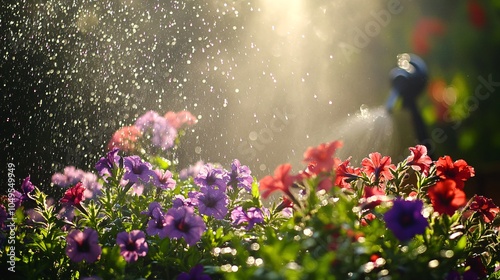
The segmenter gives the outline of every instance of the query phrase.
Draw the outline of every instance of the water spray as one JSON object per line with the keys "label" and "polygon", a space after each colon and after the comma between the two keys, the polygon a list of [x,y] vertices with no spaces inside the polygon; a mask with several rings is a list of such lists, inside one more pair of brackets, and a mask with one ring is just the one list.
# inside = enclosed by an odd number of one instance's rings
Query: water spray
{"label": "water spray", "polygon": [[[402,98],[402,107],[410,111],[415,132],[418,142],[425,145],[429,138],[427,132],[422,116],[417,106],[417,98],[423,91],[426,85],[428,77],[427,72],[427,68],[423,60],[419,57],[413,54],[406,53],[398,55],[398,66],[390,71],[391,86],[391,90],[389,98],[386,104],[386,108],[389,113],[391,113],[395,106],[397,99]],[[430,147],[427,147],[429,152],[431,151]]]}

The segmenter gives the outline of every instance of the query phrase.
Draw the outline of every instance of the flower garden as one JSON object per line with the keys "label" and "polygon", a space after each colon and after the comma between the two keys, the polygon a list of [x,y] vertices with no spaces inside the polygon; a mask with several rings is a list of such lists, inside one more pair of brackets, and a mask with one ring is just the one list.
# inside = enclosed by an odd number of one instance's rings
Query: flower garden
{"label": "flower garden", "polygon": [[374,151],[363,159],[360,166],[352,166],[349,159],[338,159],[334,154],[343,144],[335,141],[307,148],[299,171],[294,173],[290,164],[277,166],[273,175],[255,179],[243,159],[235,159],[230,166],[200,162],[180,171],[175,153],[188,127],[196,124],[196,118],[188,112],[169,112],[163,116],[151,111],[138,118],[134,124],[118,130],[109,142],[109,150],[95,165],[95,170],[85,171],[69,166],[52,176],[52,190],[42,190],[27,176],[20,186],[14,186],[4,195],[0,206],[1,266],[11,277],[22,279],[500,279],[499,229],[500,223],[499,209],[490,198],[480,196],[466,197],[467,180],[475,175],[474,169],[463,160],[444,155],[433,161],[428,155],[425,146],[410,147],[406,159],[400,162],[392,162],[391,158]]}

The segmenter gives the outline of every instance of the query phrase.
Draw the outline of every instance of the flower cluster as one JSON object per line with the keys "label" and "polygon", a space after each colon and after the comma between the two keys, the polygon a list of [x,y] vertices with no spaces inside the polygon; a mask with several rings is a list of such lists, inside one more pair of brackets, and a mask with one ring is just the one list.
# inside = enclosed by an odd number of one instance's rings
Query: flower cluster
{"label": "flower cluster", "polygon": [[[400,163],[393,163],[391,158],[375,152],[363,159],[359,167],[351,166],[350,159],[342,160],[335,157],[336,150],[342,147],[342,142],[335,141],[308,148],[304,154],[305,169],[294,173],[290,164],[279,165],[273,174],[258,181],[252,176],[250,169],[238,160],[233,160],[228,169],[218,164],[199,162],[178,173],[174,160],[154,155],[139,155],[113,148],[96,163],[94,172],[85,172],[69,167],[53,176],[53,183],[66,189],[63,195],[55,198],[56,203],[26,178],[17,192],[15,211],[0,203],[0,231],[2,268],[14,253],[19,276],[24,279],[71,279],[87,277],[94,279],[220,279],[495,279],[500,276],[498,247],[500,243],[498,230],[500,210],[491,199],[477,195],[467,200],[465,193],[467,181],[475,175],[475,170],[464,161],[445,156],[432,161],[424,146],[411,147],[408,157]],[[195,119],[186,113],[162,117],[150,112],[138,119],[135,126],[143,129],[140,133],[156,133],[165,127],[164,118],[174,130],[184,123],[193,124]],[[9,219],[16,222],[15,248],[5,242],[8,232],[6,224]],[[162,133],[148,145],[170,145],[166,139],[173,135]],[[273,201],[271,194],[282,194],[281,199]],[[100,191],[87,196],[87,188]]]}

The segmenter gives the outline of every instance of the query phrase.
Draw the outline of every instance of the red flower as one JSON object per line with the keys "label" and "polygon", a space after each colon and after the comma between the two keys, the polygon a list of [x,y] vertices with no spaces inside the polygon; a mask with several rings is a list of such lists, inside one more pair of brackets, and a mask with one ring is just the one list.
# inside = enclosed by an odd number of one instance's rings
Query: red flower
{"label": "red flower", "polygon": [[456,182],[457,188],[462,189],[464,188],[464,182],[475,175],[474,167],[467,165],[466,161],[460,159],[454,162],[452,160],[450,156],[445,156],[439,158],[435,165],[436,165],[436,175],[443,179],[451,179]]}
{"label": "red flower", "polygon": [[74,186],[68,189],[65,193],[63,198],[61,198],[60,202],[64,204],[68,204],[73,206],[77,206],[81,204],[79,203],[85,199],[84,194],[85,188],[81,182],[79,182]]}
{"label": "red flower", "polygon": [[472,0],[467,2],[467,8],[470,22],[477,28],[480,29],[484,27],[486,23],[486,17],[484,9],[476,0]]}
{"label": "red flower", "polygon": [[500,209],[496,206],[492,200],[492,199],[481,196],[475,196],[474,199],[470,205],[470,209],[477,212],[481,214],[483,219],[486,223],[489,223],[493,221],[493,220],[500,211]]}
{"label": "red flower", "polygon": [[334,185],[337,186],[344,188],[350,188],[350,182],[357,179],[358,178],[360,173],[360,169],[358,168],[354,168],[351,166],[349,166],[350,160],[350,158],[349,158],[343,162],[336,168],[335,173],[336,176]]}
{"label": "red flower", "polygon": [[289,175],[291,168],[291,164],[282,164],[277,167],[274,172],[274,177],[266,176],[259,181],[260,190],[264,199],[268,197],[272,193],[275,191],[280,190],[286,194],[291,198],[293,196],[291,193],[290,188],[295,180],[296,176]]}
{"label": "red flower", "polygon": [[426,146],[422,145],[417,145],[414,147],[410,147],[409,150],[411,151],[411,155],[407,158],[407,165],[411,166],[414,170],[419,171],[421,171],[423,175],[427,175],[429,171],[432,160],[427,154],[427,150]]}
{"label": "red flower", "polygon": [[305,151],[304,156],[304,162],[308,163],[312,162],[316,164],[312,170],[311,170],[314,174],[318,174],[322,172],[330,172],[339,164],[339,160],[333,157],[334,153],[335,153],[336,149],[342,147],[342,142],[338,141],[334,141],[329,143],[323,143],[316,147],[310,147]]}
{"label": "red flower", "polygon": [[138,127],[134,126],[126,126],[116,131],[113,136],[108,145],[108,150],[112,151],[115,147],[125,152],[131,152],[135,150],[135,144],[139,138],[142,134]]}
{"label": "red flower", "polygon": [[381,178],[388,180],[393,178],[392,172],[391,174],[390,169],[396,169],[395,165],[391,164],[391,157],[387,156],[382,157],[380,153],[377,152],[369,154],[368,158],[364,158],[362,161],[363,171],[369,176],[374,176],[374,182],[377,182]]}
{"label": "red flower", "polygon": [[445,27],[442,21],[438,19],[427,18],[423,18],[418,21],[413,31],[412,36],[413,49],[415,53],[420,54],[427,54],[430,49],[430,40],[432,36],[441,35],[445,32]]}
{"label": "red flower", "polygon": [[428,193],[435,212],[443,214],[453,215],[455,211],[466,204],[466,195],[461,189],[457,187],[456,181],[449,179],[437,182],[434,186],[432,186],[428,189]]}

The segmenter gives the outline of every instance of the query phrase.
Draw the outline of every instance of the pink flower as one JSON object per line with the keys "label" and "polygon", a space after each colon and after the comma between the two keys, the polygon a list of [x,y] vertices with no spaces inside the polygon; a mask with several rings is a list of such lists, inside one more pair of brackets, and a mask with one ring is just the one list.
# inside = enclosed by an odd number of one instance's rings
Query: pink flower
{"label": "pink flower", "polygon": [[197,123],[198,122],[197,118],[188,111],[184,110],[176,113],[171,111],[167,112],[164,116],[170,124],[172,126],[176,129],[180,128],[184,125],[191,126]]}
{"label": "pink flower", "polygon": [[374,176],[373,181],[377,183],[379,179],[389,180],[393,178],[393,176],[390,170],[396,168],[395,165],[391,164],[391,157],[387,156],[382,157],[380,153],[376,152],[369,154],[368,158],[363,158],[362,163],[363,170],[369,177]]}
{"label": "pink flower", "polygon": [[426,146],[422,145],[417,145],[414,147],[410,147],[409,150],[411,151],[411,155],[407,158],[407,165],[411,166],[414,170],[419,171],[421,171],[423,175],[428,175],[429,170],[432,163],[432,159],[427,155],[427,150]]}
{"label": "pink flower", "polygon": [[135,143],[137,142],[138,138],[142,136],[142,134],[138,127],[134,126],[127,126],[119,129],[113,134],[112,138],[108,144],[108,150],[112,150],[117,148],[125,152],[133,152],[135,149]]}

